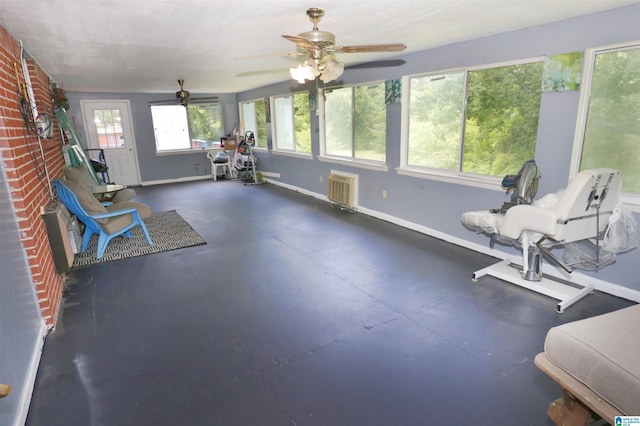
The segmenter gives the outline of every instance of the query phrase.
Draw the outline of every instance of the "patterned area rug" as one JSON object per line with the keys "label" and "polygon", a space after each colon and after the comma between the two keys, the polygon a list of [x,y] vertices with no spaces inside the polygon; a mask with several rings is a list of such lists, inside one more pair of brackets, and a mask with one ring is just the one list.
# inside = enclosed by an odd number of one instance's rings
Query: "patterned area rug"
{"label": "patterned area rug", "polygon": [[176,211],[174,211],[153,214],[150,218],[144,220],[154,245],[149,246],[140,226],[134,227],[131,231],[132,236],[128,239],[123,236],[117,237],[110,241],[102,258],[96,259],[98,235],[92,236],[86,251],[75,255],[73,267],[79,267],[99,263],[173,250],[207,243]]}

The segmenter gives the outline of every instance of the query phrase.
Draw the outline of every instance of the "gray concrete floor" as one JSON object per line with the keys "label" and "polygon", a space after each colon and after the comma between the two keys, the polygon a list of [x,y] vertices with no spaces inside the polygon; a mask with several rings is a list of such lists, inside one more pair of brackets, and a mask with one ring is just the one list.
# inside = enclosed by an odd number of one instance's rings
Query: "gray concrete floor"
{"label": "gray concrete floor", "polygon": [[473,285],[471,272],[493,263],[496,259],[366,216],[333,209],[326,203],[273,185],[243,186],[241,182],[221,180],[137,188],[138,200],[150,205],[154,211],[177,210],[209,243],[205,245],[91,266],[72,271],[57,329],[47,337],[27,422],[28,426],[53,425],[324,425],[552,425],[546,414],[548,404],[560,396],[559,386],[536,368],[532,358],[543,349],[544,336],[552,326],[629,306],[633,303],[597,292],[557,315],[554,300],[486,276]]}

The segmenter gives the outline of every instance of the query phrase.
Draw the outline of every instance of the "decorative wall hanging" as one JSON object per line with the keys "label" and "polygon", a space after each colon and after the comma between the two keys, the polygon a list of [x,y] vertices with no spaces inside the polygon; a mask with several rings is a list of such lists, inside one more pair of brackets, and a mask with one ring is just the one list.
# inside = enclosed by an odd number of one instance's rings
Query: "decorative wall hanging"
{"label": "decorative wall hanging", "polygon": [[396,79],[394,80],[389,80],[385,81],[385,104],[393,104],[400,103],[401,101],[402,84],[400,79]]}
{"label": "decorative wall hanging", "polygon": [[543,71],[542,92],[558,92],[579,90],[580,86],[583,57],[583,52],[574,52],[571,53],[548,56],[544,59]]}
{"label": "decorative wall hanging", "polygon": [[317,90],[309,90],[309,98],[308,96],[309,102],[309,111],[312,112],[317,111],[318,109],[317,94]]}
{"label": "decorative wall hanging", "polygon": [[63,88],[62,85],[58,86],[54,81],[50,81],[50,90],[54,108],[62,108],[68,111],[69,107],[69,101]]}

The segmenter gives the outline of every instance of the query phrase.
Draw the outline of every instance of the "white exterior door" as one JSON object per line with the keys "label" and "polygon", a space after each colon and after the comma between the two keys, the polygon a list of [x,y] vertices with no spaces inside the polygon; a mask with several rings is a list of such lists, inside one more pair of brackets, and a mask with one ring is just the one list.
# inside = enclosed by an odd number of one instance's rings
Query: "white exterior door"
{"label": "white exterior door", "polygon": [[[109,179],[113,183],[123,185],[139,185],[140,181],[132,122],[128,100],[118,100],[90,101],[80,101],[90,152],[87,153],[89,158],[98,159],[98,149],[104,150]],[[98,172],[98,177],[102,179],[102,174]]]}

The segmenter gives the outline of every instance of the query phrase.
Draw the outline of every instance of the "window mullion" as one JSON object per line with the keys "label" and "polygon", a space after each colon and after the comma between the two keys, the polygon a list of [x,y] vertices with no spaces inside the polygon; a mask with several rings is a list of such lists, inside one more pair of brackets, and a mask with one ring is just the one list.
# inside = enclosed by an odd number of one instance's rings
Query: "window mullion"
{"label": "window mullion", "polygon": [[458,164],[458,171],[463,172],[464,151],[464,144],[466,129],[467,105],[468,87],[469,71],[465,71],[464,75],[463,94],[462,101],[461,128],[460,135],[460,144]]}
{"label": "window mullion", "polygon": [[296,129],[295,122],[295,94],[292,94],[290,98],[291,100],[291,121],[292,143],[292,147],[293,151],[297,151],[296,134],[295,127]]}
{"label": "window mullion", "polygon": [[191,144],[193,139],[193,137],[191,129],[192,125],[191,120],[189,114],[189,107],[188,105],[184,107],[187,121],[187,132],[189,140],[189,147],[192,148]]}
{"label": "window mullion", "polygon": [[352,97],[351,106],[351,140],[352,158],[356,159],[355,137],[355,109],[356,111],[355,104],[355,87],[351,87],[351,99]]}

